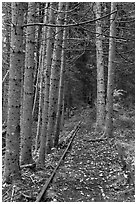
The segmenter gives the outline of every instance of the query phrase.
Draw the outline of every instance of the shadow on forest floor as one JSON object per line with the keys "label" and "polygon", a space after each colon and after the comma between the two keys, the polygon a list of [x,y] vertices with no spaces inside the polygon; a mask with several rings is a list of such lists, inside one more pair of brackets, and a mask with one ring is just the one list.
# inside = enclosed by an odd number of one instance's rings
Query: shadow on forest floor
{"label": "shadow on forest floor", "polygon": [[[108,141],[104,140],[97,142],[90,141],[95,135],[95,115],[92,109],[86,109],[84,113],[75,115],[65,123],[63,134],[65,134],[72,130],[78,121],[83,118],[83,122],[80,129],[75,138],[72,145],[72,148],[69,152],[59,168],[49,189],[46,196],[47,196],[44,201],[71,202],[135,202],[134,193],[134,184],[128,176],[129,174],[124,169],[116,148],[116,142],[119,142],[125,153],[124,158],[128,164],[133,175],[134,175],[134,126],[134,113],[132,114],[125,112],[121,115],[116,115],[114,122],[114,138]],[[55,151],[46,157],[46,166],[44,170],[40,170],[22,169],[22,184],[19,184],[14,196],[14,201],[30,202],[35,200],[37,195],[57,164],[64,150],[63,148]],[[3,189],[3,201],[11,201],[12,187],[7,185]]]}

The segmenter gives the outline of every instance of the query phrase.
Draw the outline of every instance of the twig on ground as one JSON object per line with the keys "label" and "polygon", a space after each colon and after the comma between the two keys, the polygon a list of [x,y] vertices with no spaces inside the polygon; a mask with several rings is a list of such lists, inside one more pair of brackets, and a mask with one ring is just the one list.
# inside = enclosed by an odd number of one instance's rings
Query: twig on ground
{"label": "twig on ground", "polygon": [[11,198],[10,202],[13,202],[13,200],[15,189],[15,185],[13,185],[12,191]]}

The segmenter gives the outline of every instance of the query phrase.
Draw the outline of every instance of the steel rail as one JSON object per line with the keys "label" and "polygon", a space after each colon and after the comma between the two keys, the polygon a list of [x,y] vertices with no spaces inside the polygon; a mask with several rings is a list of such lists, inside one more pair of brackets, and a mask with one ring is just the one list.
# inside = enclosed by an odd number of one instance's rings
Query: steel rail
{"label": "steel rail", "polygon": [[70,138],[71,138],[70,142],[68,143],[67,147],[64,152],[59,161],[57,165],[53,171],[51,175],[48,180],[47,180],[45,184],[42,188],[42,189],[39,194],[38,194],[35,202],[40,202],[44,196],[45,194],[46,196],[46,191],[47,191],[49,187],[52,182],[55,175],[61,163],[64,159],[67,153],[71,146],[74,139],[76,135],[76,134],[80,128],[80,126],[82,122],[81,120],[74,128],[72,132],[72,134]]}

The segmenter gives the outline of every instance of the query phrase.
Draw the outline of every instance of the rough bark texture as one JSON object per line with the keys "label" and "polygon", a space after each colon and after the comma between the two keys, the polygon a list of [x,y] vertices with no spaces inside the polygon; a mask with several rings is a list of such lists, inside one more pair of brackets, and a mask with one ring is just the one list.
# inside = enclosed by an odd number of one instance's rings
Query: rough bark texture
{"label": "rough bark texture", "polygon": [[[54,43],[53,57],[51,71],[50,83],[49,100],[48,119],[48,125],[47,132],[48,130],[47,141],[47,153],[50,153],[50,151],[53,146],[53,138],[54,128],[56,116],[57,100],[58,96],[59,78],[60,69],[61,59],[62,41],[63,33],[63,29],[59,27],[56,28],[55,45]],[[58,7],[58,17],[56,23],[62,25],[63,23],[64,12],[59,12],[63,10],[64,3],[63,2],[59,2]]]}
{"label": "rough bark texture", "polygon": [[41,66],[40,68],[41,53],[40,45],[39,44],[41,40],[41,31],[42,33],[41,27],[39,27],[37,32],[37,36],[34,37],[37,38],[38,43],[37,41],[36,43],[37,45],[35,49],[36,49],[36,60],[34,72],[34,88],[35,86],[34,91],[34,96],[33,107],[32,114],[34,120],[35,118],[35,113],[36,103],[38,96],[38,90],[39,80],[40,70]]}
{"label": "rough bark texture", "polygon": [[[40,49],[40,58],[39,62],[40,60],[39,67],[39,76],[40,80],[39,84],[40,88],[39,95],[39,105],[38,118],[37,131],[35,147],[35,151],[37,151],[39,145],[40,131],[41,126],[42,110],[42,106],[44,102],[43,96],[44,96],[43,92],[44,88],[43,86],[44,78],[44,69],[46,69],[44,65],[45,65],[46,46],[47,32],[47,27],[43,27],[42,32],[42,41]],[[45,14],[44,12],[45,17],[44,19],[44,23],[48,23],[48,3],[46,3],[45,10]]]}
{"label": "rough bark texture", "polygon": [[[26,42],[25,61],[25,66],[24,85],[24,89],[23,108],[22,124],[21,131],[22,136],[21,151],[21,163],[24,164],[31,163],[33,162],[31,150],[32,142],[32,118],[33,98],[33,82],[34,62],[34,58],[35,38],[35,27],[33,26],[28,26],[26,30]],[[35,11],[36,3],[33,2],[28,4],[28,19],[27,23],[33,23],[35,20]]]}
{"label": "rough bark texture", "polygon": [[[36,63],[35,61],[34,76],[34,97],[33,108],[32,115],[35,120],[35,115],[37,115],[36,112],[35,107],[36,109],[36,103],[38,96],[38,92],[39,76],[40,70],[38,69],[42,68],[40,66],[41,55],[40,57],[41,48],[40,50],[41,45],[42,31],[42,26],[37,26],[39,27],[34,27],[36,28],[35,31],[35,51],[36,55],[35,57]],[[41,4],[37,3],[37,9],[36,7],[37,17],[37,21],[43,23],[43,19],[42,19],[41,15],[45,16],[44,12],[43,7]],[[42,11],[42,14],[41,13]]]}
{"label": "rough bark texture", "polygon": [[[108,135],[108,137],[112,137],[113,135],[113,98],[114,80],[114,69],[115,51],[115,38],[110,38],[109,41],[109,51],[108,68],[108,76],[107,93],[107,105],[106,112],[107,110],[106,121],[106,135]],[[110,36],[114,36],[116,35],[115,28],[115,14],[114,14],[110,16]],[[111,12],[115,10],[116,6],[116,3],[112,2],[111,3]]]}
{"label": "rough bark texture", "polygon": [[[50,26],[47,30],[47,33],[46,38],[47,36],[46,45],[46,56],[44,64],[44,80],[45,84],[44,93],[44,103],[42,113],[42,126],[41,131],[40,142],[39,157],[37,162],[37,166],[44,166],[45,162],[45,155],[46,141],[47,131],[48,115],[49,97],[50,78],[51,70],[52,57],[53,51],[52,46],[53,48],[54,36],[53,30]],[[53,3],[50,3],[49,16],[49,23],[53,23],[54,21],[54,13],[52,7],[53,9]]]}
{"label": "rough bark texture", "polygon": [[8,98],[8,92],[9,80],[9,76],[10,58],[10,46],[11,30],[11,26],[9,26],[11,17],[11,14],[10,3],[4,2],[2,3],[3,13],[4,11],[3,24],[5,25],[3,25],[2,40],[2,74],[2,108],[2,124],[4,121],[6,125],[7,121],[7,116]]}
{"label": "rough bark texture", "polygon": [[17,179],[20,177],[19,160],[19,152],[20,130],[20,107],[21,85],[21,69],[23,65],[23,28],[22,30],[23,20],[24,9],[22,3],[12,3],[12,17],[11,38],[11,48],[10,61],[9,78],[9,82],[8,103],[8,115],[7,126],[6,143],[6,147],[4,176],[6,181],[9,182]]}
{"label": "rough bark texture", "polygon": [[[38,78],[39,78],[37,86],[37,92],[38,90],[38,84],[39,86],[39,97],[38,102],[39,100],[38,109],[38,115],[37,130],[36,134],[35,147],[35,151],[37,151],[39,143],[40,128],[41,126],[41,119],[42,103],[42,92],[43,88],[42,90],[43,86],[43,59],[45,55],[44,54],[45,45],[41,45],[39,53],[40,54],[39,65],[38,70],[39,68],[38,74]],[[42,38],[44,44],[45,44],[44,41],[46,41]],[[36,95],[38,94],[35,91]],[[34,98],[37,99],[37,98],[38,97]],[[43,35],[45,34],[44,32]],[[36,99],[35,102],[36,104]]]}
{"label": "rough bark texture", "polygon": [[63,85],[63,91],[62,104],[61,117],[60,131],[62,131],[64,126],[64,119],[65,105],[65,90],[64,92],[65,89]]}
{"label": "rough bark texture", "polygon": [[[65,54],[66,42],[66,38],[67,32],[66,28],[64,28],[63,37],[62,51],[61,58],[61,66],[60,75],[59,90],[58,98],[57,113],[55,128],[55,133],[54,144],[55,148],[58,144],[59,138],[60,129],[61,125],[61,115],[63,103],[62,104],[63,100],[63,92],[64,80],[65,64]],[[66,3],[66,11],[68,10],[69,4],[70,3]],[[67,13],[65,16],[65,24],[66,26],[67,17]]]}
{"label": "rough bark texture", "polygon": [[[96,22],[96,48],[97,66],[97,113],[96,122],[97,128],[102,129],[104,124],[105,114],[105,95],[104,78],[104,68],[103,55],[102,38],[102,22],[103,21],[99,20],[97,21]],[[96,18],[100,18],[101,16],[101,3],[97,2],[96,3]]]}

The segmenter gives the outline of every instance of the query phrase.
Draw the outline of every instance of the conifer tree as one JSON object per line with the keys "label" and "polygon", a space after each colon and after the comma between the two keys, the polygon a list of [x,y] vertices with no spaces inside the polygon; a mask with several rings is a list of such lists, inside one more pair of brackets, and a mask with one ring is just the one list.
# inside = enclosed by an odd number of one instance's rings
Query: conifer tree
{"label": "conifer tree", "polygon": [[[45,160],[45,155],[46,141],[47,131],[48,115],[49,97],[50,79],[51,70],[52,56],[53,49],[52,49],[54,42],[54,35],[53,28],[49,27],[47,29],[47,34],[45,33],[47,39],[46,42],[46,55],[43,63],[44,75],[44,102],[42,112],[42,125],[41,129],[40,142],[39,157],[37,162],[37,166],[44,166]],[[49,12],[48,10],[49,16],[48,24],[49,23],[53,23],[54,21],[54,13],[53,9],[54,7],[54,3],[50,3]]]}
{"label": "conifer tree", "polygon": [[[96,120],[96,124],[97,128],[102,129],[104,124],[105,114],[105,95],[104,78],[104,69],[103,54],[102,37],[102,20],[97,20],[96,23],[96,53],[97,71],[97,104],[96,109],[97,107]],[[96,14],[96,18],[100,18],[101,16],[101,4],[103,3],[97,2],[96,3],[96,8],[95,12]]]}
{"label": "conifer tree", "polygon": [[[112,14],[110,17],[110,36],[114,36],[113,37],[109,39],[109,51],[108,68],[108,74],[107,91],[107,99],[106,116],[106,134],[108,137],[112,137],[113,135],[113,100],[114,82],[115,64],[114,65],[115,55],[115,42],[116,30],[115,26],[116,14]],[[111,12],[113,12],[116,8],[116,4],[115,2],[111,2]]]}
{"label": "conifer tree", "polygon": [[[33,81],[34,63],[34,59],[35,39],[35,27],[33,26],[28,26],[26,29],[26,41],[25,60],[25,65],[24,84],[24,88],[23,107],[22,123],[21,132],[22,137],[21,146],[21,163],[24,164],[32,163],[33,162],[31,149],[32,147],[32,119],[33,99]],[[29,3],[28,4],[28,16],[27,23],[34,23],[35,21],[35,15],[36,3],[32,2],[31,2]]]}
{"label": "conifer tree", "polygon": [[[61,60],[62,42],[63,33],[63,29],[59,27],[56,28],[56,33],[54,45],[53,56],[51,70],[50,84],[49,99],[48,117],[47,136],[47,147],[46,152],[49,153],[50,153],[51,148],[53,147],[54,141],[53,135],[54,131],[55,122],[56,118],[57,105],[59,81],[59,77]],[[59,25],[61,25],[63,24],[63,20],[64,14],[65,13],[61,12],[63,10],[64,4],[63,2],[59,2],[58,5],[58,15],[56,23]]]}
{"label": "conifer tree", "polygon": [[10,60],[9,77],[9,81],[8,102],[8,117],[7,124],[6,145],[5,161],[4,166],[4,177],[6,181],[7,182],[11,182],[15,180],[20,178],[19,157],[20,132],[20,107],[21,101],[20,103],[21,91],[21,71],[23,64],[24,59],[23,48],[23,22],[24,8],[22,3],[16,2],[11,3],[12,9],[12,16],[11,37],[11,49]]}

